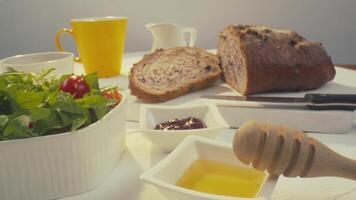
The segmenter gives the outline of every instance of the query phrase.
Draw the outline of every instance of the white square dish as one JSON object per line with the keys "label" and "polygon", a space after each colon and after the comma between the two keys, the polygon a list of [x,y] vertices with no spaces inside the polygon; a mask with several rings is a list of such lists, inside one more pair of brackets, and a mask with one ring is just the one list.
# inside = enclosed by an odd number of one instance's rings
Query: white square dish
{"label": "white square dish", "polygon": [[150,169],[141,174],[140,179],[148,183],[155,185],[164,196],[171,200],[248,200],[264,200],[269,199],[274,189],[279,177],[266,175],[264,182],[255,198],[243,198],[210,194],[191,190],[176,185],[177,181],[182,177],[184,173],[191,165],[193,161],[200,159],[210,160],[247,168],[252,168],[252,166],[246,165],[238,160],[233,153],[231,145],[214,140],[193,136],[189,136],[175,149],[166,158]]}
{"label": "white square dish", "polygon": [[[200,105],[195,105],[169,106],[142,106],[141,108],[139,124],[140,131],[142,131],[147,138],[152,142],[154,148],[164,152],[169,152],[173,150],[186,136],[191,135],[195,135],[203,137],[212,138],[216,138],[220,132],[229,127],[219,112],[215,104],[206,104]],[[156,130],[154,129],[157,124],[178,118],[178,119],[187,118],[192,116],[201,120],[206,124],[207,128],[198,129],[182,130]]]}

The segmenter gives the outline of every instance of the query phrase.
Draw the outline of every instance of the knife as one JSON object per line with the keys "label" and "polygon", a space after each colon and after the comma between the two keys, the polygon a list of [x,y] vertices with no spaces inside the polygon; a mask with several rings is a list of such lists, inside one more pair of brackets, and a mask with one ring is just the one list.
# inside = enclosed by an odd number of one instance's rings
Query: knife
{"label": "knife", "polygon": [[288,106],[300,106],[315,110],[356,110],[356,94],[326,94],[312,93],[308,93],[303,97],[278,97],[256,96],[240,96],[218,95],[202,95],[201,98],[237,101],[255,102],[272,103],[277,103],[275,104],[281,103]]}

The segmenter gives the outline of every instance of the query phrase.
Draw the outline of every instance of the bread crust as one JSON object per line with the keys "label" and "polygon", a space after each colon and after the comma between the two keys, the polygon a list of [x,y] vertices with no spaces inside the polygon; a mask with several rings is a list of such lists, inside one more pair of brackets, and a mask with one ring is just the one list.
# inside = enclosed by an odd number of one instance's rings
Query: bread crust
{"label": "bread crust", "polygon": [[[330,57],[320,43],[308,41],[294,31],[286,30],[278,30],[263,26],[240,26],[228,26],[221,32],[219,38],[218,55],[221,60],[224,75],[226,82],[241,93],[246,95],[272,91],[296,91],[312,89],[316,89],[334,78],[336,72],[334,66]],[[228,73],[232,67],[238,72],[232,75]],[[242,61],[238,64],[236,61],[237,56],[241,56]],[[234,55],[232,52],[240,52]]]}
{"label": "bread crust", "polygon": [[[129,89],[131,90],[131,94],[135,96],[139,99],[145,102],[150,103],[155,103],[167,101],[183,95],[193,91],[196,91],[210,86],[220,77],[221,73],[219,64],[219,60],[216,55],[209,53],[202,49],[194,47],[179,47],[171,49],[158,49],[154,52],[149,54],[144,55],[143,59],[137,63],[133,65],[129,75]],[[188,85],[183,86],[178,89],[174,90],[167,91],[163,93],[156,92],[153,90],[149,90],[146,88],[141,87],[136,78],[138,74],[141,67],[146,67],[153,63],[157,60],[166,55],[167,51],[173,52],[172,56],[180,56],[180,53],[184,52],[185,53],[189,52],[193,52],[197,54],[197,61],[204,59],[208,64],[217,69],[216,72],[210,74],[207,77],[199,79]]]}

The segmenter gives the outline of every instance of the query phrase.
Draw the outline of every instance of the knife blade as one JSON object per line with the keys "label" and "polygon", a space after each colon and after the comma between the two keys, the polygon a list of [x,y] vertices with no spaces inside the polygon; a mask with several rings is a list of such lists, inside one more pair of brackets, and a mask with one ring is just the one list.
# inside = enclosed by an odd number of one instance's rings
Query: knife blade
{"label": "knife blade", "polygon": [[239,101],[267,103],[281,104],[282,102],[286,106],[301,106],[306,107],[310,109],[317,110],[356,110],[356,94],[325,94],[313,93],[309,93],[302,97],[279,97],[257,96],[241,96],[219,95],[202,95],[201,98],[234,101]]}

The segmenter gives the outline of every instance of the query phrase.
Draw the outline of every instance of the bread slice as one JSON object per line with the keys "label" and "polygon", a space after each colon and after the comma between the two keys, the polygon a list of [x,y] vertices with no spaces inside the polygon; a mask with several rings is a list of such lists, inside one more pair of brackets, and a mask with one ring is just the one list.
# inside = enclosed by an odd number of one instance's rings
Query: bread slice
{"label": "bread slice", "polygon": [[225,81],[241,93],[246,95],[270,91],[297,91],[318,88],[335,77],[335,69],[331,59],[321,44],[322,43],[308,41],[300,35],[293,31],[287,30],[274,29],[263,26],[237,25],[239,26],[228,26],[220,33],[218,49],[218,55],[220,59]]}
{"label": "bread slice", "polygon": [[195,91],[212,85],[216,79],[220,78],[221,70],[219,64],[219,60],[217,56],[202,49],[194,47],[175,47],[177,48],[165,49],[158,49],[154,52],[146,55],[137,63],[133,65],[129,77],[129,87],[131,91],[131,94],[144,101],[153,103],[166,101],[183,95],[192,91]]}

